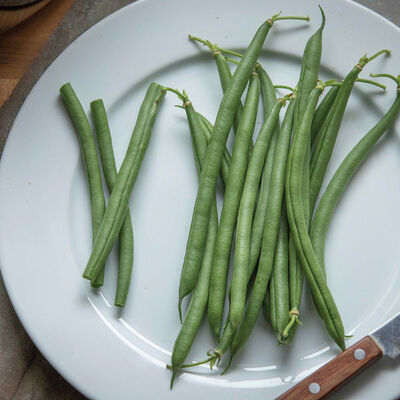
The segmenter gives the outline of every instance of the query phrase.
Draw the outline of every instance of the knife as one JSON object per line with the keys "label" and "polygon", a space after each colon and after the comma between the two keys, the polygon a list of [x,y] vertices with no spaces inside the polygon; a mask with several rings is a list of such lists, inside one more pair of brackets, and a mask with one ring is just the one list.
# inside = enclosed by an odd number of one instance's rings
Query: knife
{"label": "knife", "polygon": [[393,359],[397,358],[400,353],[400,312],[379,328],[350,347],[309,376],[300,382],[283,394],[279,396],[276,400],[315,400],[323,398],[330,393],[337,389],[362,370],[372,364],[383,356],[387,356]]}

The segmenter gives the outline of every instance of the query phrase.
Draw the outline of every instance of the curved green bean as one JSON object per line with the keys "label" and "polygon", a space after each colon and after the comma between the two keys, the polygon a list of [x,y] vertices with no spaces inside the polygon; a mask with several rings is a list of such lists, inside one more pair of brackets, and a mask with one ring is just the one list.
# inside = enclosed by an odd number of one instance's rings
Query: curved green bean
{"label": "curved green bean", "polygon": [[366,64],[380,55],[384,53],[390,54],[389,50],[383,50],[368,58],[365,54],[349,73],[344,80],[341,86],[333,104],[332,109],[323,125],[315,145],[311,160],[310,169],[310,210],[313,210],[323,181],[328,164],[330,160],[346,107],[354,84],[359,74]]}
{"label": "curved green bean", "polygon": [[337,308],[326,282],[324,275],[314,252],[308,233],[308,222],[305,218],[304,212],[303,189],[303,168],[306,161],[307,147],[309,145],[312,117],[320,95],[323,90],[323,84],[318,84],[316,88],[311,92],[309,101],[303,114],[295,136],[289,156],[286,183],[286,199],[289,223],[296,247],[297,253],[303,268],[306,277],[310,287],[312,296],[321,317],[329,333],[341,349],[345,349],[344,336],[344,328]]}
{"label": "curved green bean", "polygon": [[[207,240],[203,259],[197,283],[183,324],[174,345],[171,357],[172,372],[171,387],[178,371],[183,365],[192,345],[199,328],[207,303],[212,262],[218,226],[218,213],[215,200],[212,207],[208,225]],[[195,111],[192,104],[184,94],[181,98],[183,101],[188,121],[192,139],[193,148],[199,176],[200,175],[207,151],[207,144],[203,134],[199,115]]]}
{"label": "curved green bean", "polygon": [[321,199],[314,216],[310,234],[312,244],[318,259],[325,273],[325,262],[324,258],[326,235],[328,227],[336,207],[343,193],[347,187],[354,173],[365,159],[373,147],[394,122],[398,115],[400,108],[399,78],[394,78],[397,84],[397,95],[395,100],[390,108],[382,118],[353,148],[340,165],[328,185]]}

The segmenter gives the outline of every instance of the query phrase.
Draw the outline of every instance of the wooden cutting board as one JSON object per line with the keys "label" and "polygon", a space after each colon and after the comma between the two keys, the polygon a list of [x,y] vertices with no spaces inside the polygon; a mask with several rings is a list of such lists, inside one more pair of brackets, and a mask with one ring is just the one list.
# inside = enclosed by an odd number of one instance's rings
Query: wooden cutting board
{"label": "wooden cutting board", "polygon": [[71,6],[74,0],[53,0],[27,20],[14,28],[0,35],[0,108],[12,92],[16,85],[30,65],[59,23]]}

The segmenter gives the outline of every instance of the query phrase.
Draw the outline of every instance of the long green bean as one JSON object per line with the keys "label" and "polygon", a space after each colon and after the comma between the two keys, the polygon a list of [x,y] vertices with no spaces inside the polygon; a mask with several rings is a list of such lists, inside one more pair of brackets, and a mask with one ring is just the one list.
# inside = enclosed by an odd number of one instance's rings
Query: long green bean
{"label": "long green bean", "polygon": [[[117,169],[113,150],[112,141],[107,115],[103,101],[100,99],[90,103],[92,115],[95,128],[104,177],[110,194],[114,187],[117,176]],[[127,299],[131,279],[134,255],[134,241],[131,217],[129,208],[122,224],[119,236],[119,265],[117,287],[114,304],[119,307],[124,307]]]}
{"label": "long green bean", "polygon": [[[89,187],[91,206],[92,222],[93,244],[97,235],[106,209],[101,176],[93,134],[88,120],[81,104],[70,83],[66,83],[60,89],[61,97],[75,127],[81,147],[82,155],[86,169]],[[104,262],[99,265],[99,272],[91,277],[92,286],[97,288],[102,286],[104,278]]]}
{"label": "long green bean", "polygon": [[136,123],[128,148],[127,152],[119,172],[94,244],[92,252],[83,275],[84,278],[92,280],[98,275],[114,244],[120,231],[128,206],[130,195],[141,165],[151,134],[151,130],[155,120],[160,105],[162,100],[165,95],[165,89],[155,83],[151,83],[148,89],[144,100],[140,108]]}

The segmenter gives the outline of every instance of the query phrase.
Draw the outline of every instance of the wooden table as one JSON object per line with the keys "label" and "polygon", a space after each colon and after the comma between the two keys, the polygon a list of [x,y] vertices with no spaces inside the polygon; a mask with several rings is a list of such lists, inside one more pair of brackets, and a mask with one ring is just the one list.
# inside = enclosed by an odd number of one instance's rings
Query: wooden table
{"label": "wooden table", "polygon": [[27,20],[11,30],[0,35],[0,108],[10,94],[33,60],[37,55],[62,18],[71,6],[74,0],[53,0],[37,13]]}

